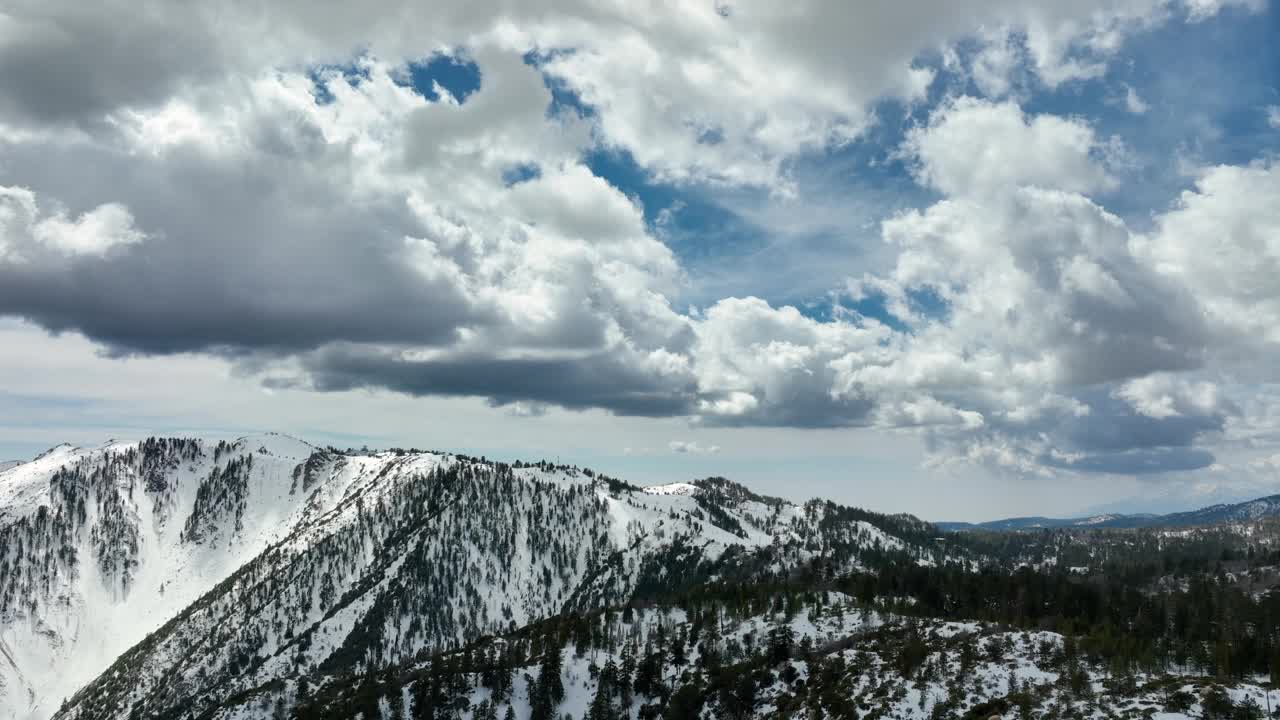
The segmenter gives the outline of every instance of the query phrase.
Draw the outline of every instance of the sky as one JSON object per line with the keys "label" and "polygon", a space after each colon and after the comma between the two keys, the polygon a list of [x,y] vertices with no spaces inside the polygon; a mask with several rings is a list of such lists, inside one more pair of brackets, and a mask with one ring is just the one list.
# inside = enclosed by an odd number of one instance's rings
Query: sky
{"label": "sky", "polygon": [[184,433],[220,438],[273,430],[336,447],[413,447],[585,465],[644,485],[718,474],[796,501],[814,496],[937,520],[1182,509],[1280,492],[1280,9],[1264,0],[966,0],[955,2],[622,2],[617,0],[296,2],[17,0],[0,9],[0,458],[26,459],[53,445]]}

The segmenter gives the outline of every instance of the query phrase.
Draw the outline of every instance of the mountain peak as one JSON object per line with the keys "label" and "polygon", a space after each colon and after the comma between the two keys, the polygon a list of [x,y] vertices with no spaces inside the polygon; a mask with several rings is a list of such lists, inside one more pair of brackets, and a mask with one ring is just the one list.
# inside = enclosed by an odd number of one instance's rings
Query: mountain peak
{"label": "mountain peak", "polygon": [[249,450],[282,457],[307,457],[319,448],[303,440],[287,434],[276,432],[264,432],[242,436],[234,442]]}
{"label": "mountain peak", "polygon": [[[22,549],[0,581],[0,632],[7,643],[25,648],[21,665],[0,666],[0,707],[29,694],[36,702],[19,717],[46,718],[58,702],[138,641],[153,633],[73,701],[76,708],[128,707],[145,697],[152,710],[184,704],[170,678],[184,675],[183,691],[200,697],[305,671],[355,671],[371,658],[389,664],[569,612],[592,610],[731,577],[776,577],[819,557],[837,567],[854,568],[890,553],[906,562],[942,563],[943,550],[894,533],[895,520],[829,505],[798,506],[719,477],[642,489],[583,468],[545,463],[500,463],[454,454],[395,450],[356,454],[327,451],[287,435],[263,432],[230,443],[174,438],[51,453],[16,470],[25,497],[23,513],[0,516],[0,545]],[[198,646],[226,648],[217,654],[191,653]],[[173,665],[156,676],[148,668]]]}
{"label": "mountain peak", "polygon": [[720,476],[713,476],[694,480],[690,483],[705,491],[712,496],[731,503],[754,502],[773,507],[794,504],[784,499],[755,493],[744,485]]}

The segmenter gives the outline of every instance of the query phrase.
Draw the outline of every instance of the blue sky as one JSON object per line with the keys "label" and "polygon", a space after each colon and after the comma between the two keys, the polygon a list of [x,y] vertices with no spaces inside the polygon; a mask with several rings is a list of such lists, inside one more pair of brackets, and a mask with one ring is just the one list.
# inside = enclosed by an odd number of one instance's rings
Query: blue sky
{"label": "blue sky", "polygon": [[510,458],[554,456],[647,483],[721,473],[779,495],[816,495],[939,519],[1188,507],[1280,491],[1280,356],[1280,167],[1279,10],[1263,0],[1028,3],[1013,10],[994,0],[943,8],[799,2],[787,15],[755,2],[646,11],[564,0],[551,16],[473,3],[423,9],[385,0],[356,16],[266,4],[265,20],[228,7],[218,29],[166,7],[142,27],[60,0],[41,18],[61,34],[0,40],[0,68],[0,88],[0,331],[11,349],[0,362],[0,457],[28,457],[51,444],[174,432],[224,436],[274,429],[324,443],[435,447]]}

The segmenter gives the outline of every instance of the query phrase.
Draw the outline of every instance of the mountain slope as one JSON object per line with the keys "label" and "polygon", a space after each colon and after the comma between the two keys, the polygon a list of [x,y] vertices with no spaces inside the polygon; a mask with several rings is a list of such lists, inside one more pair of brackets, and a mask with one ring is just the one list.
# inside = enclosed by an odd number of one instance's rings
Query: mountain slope
{"label": "mountain slope", "polygon": [[1169,514],[1161,517],[1160,525],[1178,526],[1205,525],[1227,522],[1242,522],[1280,516],[1280,495],[1272,495],[1244,502],[1229,504],[1219,504],[1192,511]]}
{"label": "mountain slope", "polygon": [[80,449],[63,446],[0,475],[0,629],[4,652],[0,703],[9,718],[46,718],[63,698],[123,655],[67,706],[66,717],[126,717],[136,706],[156,715],[211,705],[236,692],[301,671],[333,671],[399,662],[568,611],[592,609],[728,577],[782,575],[815,561],[845,572],[889,554],[923,563],[943,562],[929,526],[911,518],[880,516],[816,501],[802,506],[755,495],[721,478],[642,489],[577,468],[540,463],[508,465],[443,453],[395,452],[347,455],[278,436],[263,436],[227,443],[167,439]]}
{"label": "mountain slope", "polygon": [[1104,663],[1074,638],[1047,630],[1016,630],[1004,624],[914,617],[861,603],[843,592],[771,587],[763,591],[684,598],[679,602],[563,616],[423,659],[353,673],[282,678],[227,697],[195,717],[222,720],[293,717],[302,720],[342,720],[384,718],[491,720],[498,718],[616,720],[627,718],[891,718],[984,720],[993,717],[1190,720],[1194,718],[1259,719],[1273,692],[1253,678],[1226,680],[1206,677],[1193,665],[1154,671]]}
{"label": "mountain slope", "polygon": [[263,436],[230,443],[208,443],[196,440],[150,440],[140,443],[110,443],[94,448],[56,447],[33,460],[0,472],[0,718],[47,718],[61,701],[118,655],[266,548],[302,517],[301,497],[288,494],[292,470],[316,450],[308,444],[281,436]]}
{"label": "mountain slope", "polygon": [[104,675],[77,694],[62,718],[119,718],[138,710],[156,718],[198,715],[231,697],[295,673],[336,673],[397,663],[556,615],[619,604],[646,594],[660,595],[720,577],[783,573],[835,547],[845,548],[840,563],[851,568],[863,556],[882,552],[911,553],[923,562],[935,562],[932,549],[916,548],[861,519],[818,530],[831,509],[824,505],[769,504],[752,499],[721,505],[721,488],[690,493],[632,489],[570,468],[512,467],[449,456],[366,457],[368,480],[330,511],[263,553],[113,665]]}

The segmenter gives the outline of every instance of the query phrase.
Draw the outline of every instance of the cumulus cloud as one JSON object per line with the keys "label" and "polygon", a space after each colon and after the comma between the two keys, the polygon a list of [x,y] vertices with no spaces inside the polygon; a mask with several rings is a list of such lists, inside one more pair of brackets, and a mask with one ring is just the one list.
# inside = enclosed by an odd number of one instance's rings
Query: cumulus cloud
{"label": "cumulus cloud", "polygon": [[1202,415],[1221,415],[1232,407],[1222,396],[1219,389],[1214,383],[1205,381],[1194,382],[1166,374],[1154,374],[1131,380],[1123,384],[1115,391],[1115,395],[1125,400],[1141,415],[1159,420],[1169,418]]}
{"label": "cumulus cloud", "polygon": [[872,350],[886,335],[879,326],[864,326],[840,321],[821,322],[805,317],[794,307],[775,308],[759,298],[732,298],[719,301],[694,321],[697,339],[692,349],[700,399],[697,409],[700,417],[713,424],[757,424],[795,426],[832,426],[864,424],[874,403],[855,389],[836,393],[837,361],[851,352]]}
{"label": "cumulus cloud", "polygon": [[1013,90],[1016,79],[1015,75],[1025,64],[1025,52],[1014,35],[1006,32],[989,32],[982,35],[982,48],[976,53],[971,61],[970,74],[974,82],[986,97],[998,98],[1007,95]]}
{"label": "cumulus cloud", "polygon": [[[26,315],[53,329],[74,329],[124,351],[224,350],[235,353],[311,350],[327,343],[394,343],[407,349],[502,343],[512,355],[545,347],[600,349],[626,336],[625,324],[644,325],[637,333],[664,337],[681,332],[682,321],[667,309],[660,291],[670,287],[677,272],[670,251],[646,233],[638,207],[575,161],[583,136],[571,125],[542,119],[551,97],[535,71],[522,63],[486,63],[490,83],[476,94],[472,111],[443,100],[433,103],[394,82],[388,65],[365,59],[366,78],[356,86],[330,78],[333,103],[316,104],[310,79],[301,74],[274,72],[257,77],[243,96],[237,86],[155,111],[192,117],[200,130],[177,138],[151,116],[137,112],[119,122],[126,128],[91,147],[11,148],[8,163],[55,198],[91,194],[107,175],[141,226],[161,229],[145,242],[121,223],[128,215],[108,204],[72,220],[56,217],[34,228],[52,246],[76,251],[71,259],[50,256],[0,266],[0,300],[9,312]],[[449,117],[466,114],[445,141],[435,135],[432,162],[425,168],[415,162],[433,112]],[[534,156],[544,170],[537,179],[507,188],[501,169]],[[520,83],[530,86],[520,106],[509,94]],[[515,131],[522,107],[537,121]],[[98,171],[75,174],[68,169],[89,160]],[[102,258],[86,256],[110,245],[115,251]]]}
{"label": "cumulus cloud", "polygon": [[850,141],[872,122],[871,105],[886,97],[912,102],[922,99],[934,73],[916,62],[922,52],[977,38],[982,44],[987,87],[1008,85],[1002,78],[1023,64],[1013,58],[1025,54],[1036,77],[1049,86],[1100,74],[1127,35],[1178,14],[1201,20],[1234,3],[1257,8],[1258,0],[1211,2],[1203,0],[1090,0],[1074,3],[979,0],[941,4],[919,0],[872,6],[802,0],[782,8],[768,2],[678,3],[661,7],[565,0],[513,5],[493,1],[433,3],[429,9],[408,0],[383,0],[370,4],[273,2],[250,7],[222,0],[195,5],[151,0],[86,4],[72,0],[24,1],[0,18],[0,118],[37,126],[53,123],[93,126],[125,109],[159,106],[192,85],[216,83],[226,74],[251,74],[266,68],[343,62],[356,47],[398,63],[444,46],[487,46],[540,55],[542,68],[594,110],[597,127],[611,146],[625,148],[660,177],[786,187],[784,164],[792,154]]}
{"label": "cumulus cloud", "polygon": [[1026,116],[1018,105],[1011,101],[997,103],[961,96],[933,113],[928,125],[909,132],[904,149],[909,156],[918,160],[916,171],[921,181],[948,195],[970,195],[1004,191],[1017,186],[1040,186],[1078,192],[1088,192],[1105,187],[1112,183],[1100,161],[1100,147],[1092,129],[1082,121],[1050,115]]}
{"label": "cumulus cloud", "polygon": [[[1039,472],[1046,467],[1135,474],[1206,467],[1214,457],[1195,443],[1220,435],[1237,409],[1209,382],[1190,383],[1176,374],[1204,368],[1219,327],[1207,320],[1197,290],[1149,262],[1143,238],[1084,194],[1109,184],[1089,128],[1075,120],[1025,117],[1017,105],[960,98],[940,107],[928,124],[910,134],[904,150],[916,160],[918,177],[944,192],[944,198],[928,208],[903,213],[883,223],[884,240],[900,249],[894,266],[887,274],[860,278],[850,285],[854,297],[881,296],[887,310],[906,326],[872,352],[849,353],[837,360],[837,386],[871,394],[881,425],[926,427],[936,449],[950,459],[984,463],[1021,472]],[[909,301],[924,292],[941,300],[941,309],[922,313]],[[1158,225],[1182,224],[1171,216]]]}
{"label": "cumulus cloud", "polygon": [[[0,311],[55,331],[78,331],[116,354],[210,353],[273,386],[336,392],[366,387],[416,395],[479,396],[518,415],[536,416],[552,405],[726,426],[872,427],[923,432],[940,456],[1036,474],[1062,469],[1142,473],[1207,466],[1214,457],[1201,446],[1240,414],[1212,378],[1183,378],[1280,341],[1277,175],[1270,164],[1210,168],[1145,234],[1136,234],[1098,199],[1116,187],[1120,149],[1084,119],[1023,111],[1014,90],[1030,82],[1052,87],[1101,74],[1127,35],[1172,17],[1207,18],[1222,2],[1028,3],[999,0],[833,7],[828,2],[675,4],[658,9],[588,2],[436,4],[429,13],[400,0],[365,6],[274,3],[248,14],[240,4],[129,4],[138,20],[122,28],[123,4],[27,3],[0,17],[0,127],[0,220]],[[651,178],[682,188],[744,187],[786,194],[796,159],[858,142],[883,99],[921,108],[935,77],[921,54],[975,43],[969,74],[988,98],[950,97],[908,133],[897,154],[934,195],[927,206],[894,214],[879,227],[894,262],[853,280],[828,317],[748,296],[720,298],[691,309],[672,305],[690,281],[635,199],[592,172],[582,158],[594,150],[623,151]],[[445,51],[476,64],[480,88],[465,99],[441,92],[428,99],[406,83],[407,62]],[[864,314],[840,305],[845,299],[883,301],[883,314]],[[672,452],[712,451],[677,440]]]}
{"label": "cumulus cloud", "polygon": [[1280,205],[1275,200],[1280,194],[1280,168],[1271,162],[1261,162],[1246,166],[1216,166],[1204,169],[1197,178],[1195,188],[1182,193],[1172,209],[1158,217],[1154,232],[1134,239],[1135,252],[1159,273],[1188,288],[1199,299],[1214,325],[1233,336],[1226,348],[1236,347],[1241,343],[1273,344],[1280,341]]}
{"label": "cumulus cloud", "polygon": [[113,248],[141,242],[145,236],[134,227],[132,215],[127,208],[117,203],[105,203],[70,219],[62,210],[46,211],[40,207],[34,193],[25,188],[0,186],[0,260],[7,259],[11,262],[24,264],[36,259],[33,255],[51,251],[64,257],[86,255],[101,257]]}

